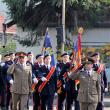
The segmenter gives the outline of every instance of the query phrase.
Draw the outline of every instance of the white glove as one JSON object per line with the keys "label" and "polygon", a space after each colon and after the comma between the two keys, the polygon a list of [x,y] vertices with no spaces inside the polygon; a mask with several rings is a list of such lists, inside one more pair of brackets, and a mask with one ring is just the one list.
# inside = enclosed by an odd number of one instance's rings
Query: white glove
{"label": "white glove", "polygon": [[63,84],[63,88],[65,88],[65,84]]}
{"label": "white glove", "polygon": [[1,64],[1,66],[2,68],[5,64],[3,61]]}
{"label": "white glove", "polygon": [[58,96],[57,92],[56,94],[55,92],[55,96]]}
{"label": "white glove", "polygon": [[48,80],[44,77],[42,77],[41,79],[42,81],[46,81]]}
{"label": "white glove", "polygon": [[33,81],[36,85],[38,82],[37,78],[34,78]]}
{"label": "white glove", "polygon": [[68,77],[70,77],[72,73],[71,72],[67,72]]}
{"label": "white glove", "polygon": [[9,82],[12,86],[14,81],[13,82],[12,78]]}
{"label": "white glove", "polygon": [[108,92],[108,88],[105,88],[105,92]]}

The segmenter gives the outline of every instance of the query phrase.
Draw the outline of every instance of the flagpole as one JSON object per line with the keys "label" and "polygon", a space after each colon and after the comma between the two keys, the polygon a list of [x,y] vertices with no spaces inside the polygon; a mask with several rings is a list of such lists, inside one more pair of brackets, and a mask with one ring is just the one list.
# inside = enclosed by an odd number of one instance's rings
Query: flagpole
{"label": "flagpole", "polygon": [[63,34],[63,39],[61,47],[62,45],[61,50],[62,54],[64,51],[65,38],[65,10],[66,0],[63,0],[62,11],[62,22]]}

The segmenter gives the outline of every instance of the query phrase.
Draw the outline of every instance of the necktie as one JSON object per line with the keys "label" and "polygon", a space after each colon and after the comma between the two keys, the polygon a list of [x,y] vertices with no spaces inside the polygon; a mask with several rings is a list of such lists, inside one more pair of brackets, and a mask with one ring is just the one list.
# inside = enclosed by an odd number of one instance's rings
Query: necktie
{"label": "necktie", "polygon": [[50,70],[50,68],[51,67],[47,66],[48,70]]}
{"label": "necktie", "polygon": [[88,76],[90,76],[90,72],[88,70],[87,74],[88,72]]}
{"label": "necktie", "polygon": [[23,64],[20,65],[23,70]]}

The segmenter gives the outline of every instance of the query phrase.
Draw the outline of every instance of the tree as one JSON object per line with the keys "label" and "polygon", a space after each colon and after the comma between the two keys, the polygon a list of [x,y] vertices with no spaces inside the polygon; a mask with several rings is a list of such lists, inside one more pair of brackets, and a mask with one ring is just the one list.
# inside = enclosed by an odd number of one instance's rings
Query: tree
{"label": "tree", "polygon": [[[10,17],[19,25],[23,27],[27,27],[33,29],[34,29],[43,21],[44,21],[41,25],[45,24],[49,20],[47,20],[50,14],[53,14],[51,15],[56,16],[56,12],[61,13],[62,9],[61,11],[62,4],[62,0],[40,0],[41,2],[39,5],[39,0],[2,0],[7,4],[9,11]],[[73,22],[74,19],[74,25],[77,27],[78,20],[78,16],[80,15],[84,15],[84,13],[88,14],[88,16],[92,17],[88,13],[89,10],[91,14],[92,13],[97,13],[97,10],[101,11],[100,10],[100,8],[104,8],[105,6],[110,5],[110,0],[103,0],[105,1],[99,0],[67,0],[66,3],[66,20],[68,25],[68,22],[69,22]],[[72,23],[69,23],[70,24]]]}
{"label": "tree", "polygon": [[[39,0],[3,0],[7,5],[9,10],[9,14],[11,18],[15,21],[17,25],[21,26],[23,29],[27,28],[31,30],[36,30],[39,32],[36,32],[41,34],[41,30],[45,30],[47,26],[48,21],[50,20],[50,16],[51,16],[55,17],[57,14],[58,12],[61,16],[62,12],[62,0],[40,0],[41,2],[39,5]],[[109,14],[108,9],[110,9],[110,0],[66,0],[66,27],[68,27],[73,30],[73,26],[76,30],[80,24],[79,24],[82,20],[84,23],[84,20],[87,21],[93,25],[94,25],[94,22],[100,19],[101,21],[102,17],[101,17],[103,12],[106,13],[108,12],[108,16]],[[59,17],[60,19],[62,18],[60,17]],[[59,24],[60,26],[62,25],[60,24]]]}

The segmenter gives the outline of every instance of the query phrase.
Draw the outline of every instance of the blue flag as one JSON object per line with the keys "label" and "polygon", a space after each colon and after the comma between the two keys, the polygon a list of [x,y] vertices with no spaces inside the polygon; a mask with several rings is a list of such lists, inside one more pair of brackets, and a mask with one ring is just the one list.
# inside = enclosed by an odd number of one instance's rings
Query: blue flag
{"label": "blue flag", "polygon": [[76,54],[78,51],[78,40],[77,37],[74,41],[74,50]]}
{"label": "blue flag", "polygon": [[54,58],[53,51],[51,43],[50,37],[48,33],[48,30],[45,35],[44,46],[45,50],[44,54],[45,53],[51,54],[52,62],[51,60],[51,65],[54,66],[55,66],[55,59]]}

